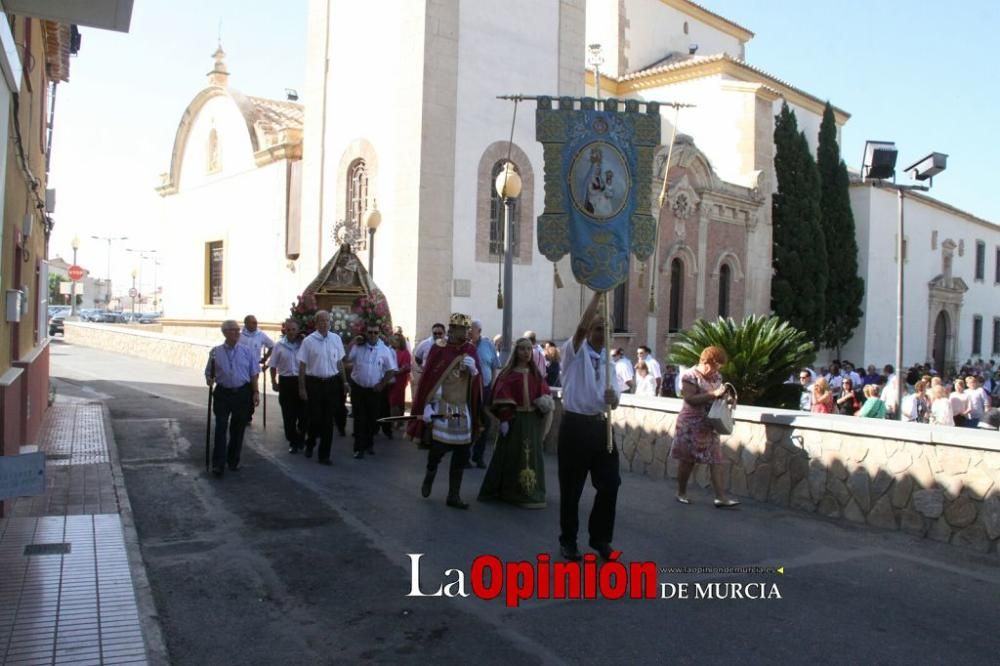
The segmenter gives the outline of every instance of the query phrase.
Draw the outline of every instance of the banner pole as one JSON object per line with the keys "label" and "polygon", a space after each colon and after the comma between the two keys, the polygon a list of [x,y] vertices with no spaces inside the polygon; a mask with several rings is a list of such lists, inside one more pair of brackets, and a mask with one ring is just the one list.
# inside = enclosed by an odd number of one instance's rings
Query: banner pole
{"label": "banner pole", "polygon": [[[612,339],[611,336],[612,329],[611,322],[611,308],[610,304],[609,291],[604,291],[605,346],[605,392],[611,389],[611,352],[610,347]],[[613,453],[614,440],[613,442],[612,409],[611,404],[606,407],[607,413],[606,421],[607,427],[607,446],[609,454]]]}

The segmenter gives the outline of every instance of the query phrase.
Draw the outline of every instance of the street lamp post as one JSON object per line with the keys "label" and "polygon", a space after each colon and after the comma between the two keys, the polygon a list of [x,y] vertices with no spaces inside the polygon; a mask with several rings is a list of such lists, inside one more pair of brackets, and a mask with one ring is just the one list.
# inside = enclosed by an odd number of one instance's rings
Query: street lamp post
{"label": "street lamp post", "polygon": [[105,236],[91,235],[92,239],[107,241],[108,246],[107,257],[107,268],[105,290],[105,308],[109,310],[111,299],[111,245],[113,241],[123,241],[128,239],[128,237],[105,237]]}
{"label": "street lamp post", "polygon": [[522,186],[521,180],[512,163],[507,162],[496,178],[495,185],[497,192],[503,200],[505,220],[504,227],[504,290],[502,324],[502,336],[500,352],[501,361],[505,364],[512,350],[513,264],[513,209],[516,199],[520,195]]}
{"label": "street lamp post", "polygon": [[[77,317],[76,286],[77,280],[71,278],[71,311],[70,316],[73,318]],[[74,236],[71,244],[73,251],[73,259],[72,263],[75,267],[77,263],[77,253],[80,246],[80,240],[78,236]]]}
{"label": "street lamp post", "polygon": [[364,218],[365,225],[367,228],[369,236],[368,270],[369,276],[373,278],[374,237],[377,229],[381,222],[381,214],[377,208],[377,205],[373,202],[373,207],[366,211]]}
{"label": "street lamp post", "polygon": [[[126,248],[126,252],[138,254],[139,258],[138,275],[139,291],[143,291],[143,272],[145,259],[154,259],[154,291],[155,289],[155,255],[158,251],[155,249],[144,249]],[[140,299],[140,312],[142,309],[142,303]]]}
{"label": "street lamp post", "polygon": [[135,304],[137,291],[136,290],[136,278],[138,272],[136,268],[133,268],[131,272],[132,282],[132,286],[130,292],[131,299],[132,303],[131,312],[132,310],[132,319],[134,322],[135,314]]}
{"label": "street lamp post", "polygon": [[[897,194],[897,237],[896,241],[897,279],[895,373],[896,403],[888,406],[894,410],[893,419],[902,421],[902,403],[904,396],[904,360],[903,351],[904,329],[904,253],[906,248],[904,241],[904,200],[906,191],[927,191],[931,186],[917,185],[902,185],[886,181],[887,178],[895,179],[895,165],[898,153],[893,142],[867,141],[862,166],[862,176],[867,180],[872,180],[874,187],[884,187],[895,190]],[[931,185],[933,177],[946,169],[947,154],[939,153],[932,153],[904,170],[920,181],[928,180]]]}

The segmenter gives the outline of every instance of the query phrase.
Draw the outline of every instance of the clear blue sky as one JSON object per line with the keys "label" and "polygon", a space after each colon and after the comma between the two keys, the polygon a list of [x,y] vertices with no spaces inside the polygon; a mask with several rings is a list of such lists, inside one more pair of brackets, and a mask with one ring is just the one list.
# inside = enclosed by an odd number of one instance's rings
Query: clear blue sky
{"label": "clear blue sky", "polygon": [[[158,238],[155,188],[159,173],[167,171],[175,129],[188,102],[205,85],[222,18],[222,41],[233,87],[249,94],[282,98],[286,87],[303,91],[307,0],[277,2],[226,0],[136,0],[129,34],[84,29],[81,54],[72,61],[70,82],[58,88],[51,185],[58,188],[57,223],[49,254],[71,256],[70,241],[75,233],[83,240],[78,262],[101,277],[106,271],[106,244],[88,239],[91,234],[131,236],[128,247],[154,248]],[[948,4],[932,0],[873,2],[862,0],[820,3],[801,0],[700,0],[703,5],[756,33],[746,49],[748,62],[853,114],[842,133],[842,153],[849,166],[858,168],[865,139],[894,140],[900,151],[900,168],[934,150],[949,153],[949,169],[934,181],[933,197],[1000,224],[1000,208],[993,156],[998,146],[994,126],[1000,102],[993,49],[1000,20],[1000,1],[964,0]],[[113,278],[122,285],[136,261],[118,250],[113,255]],[[150,265],[143,274],[150,287]]]}
{"label": "clear blue sky", "polygon": [[[850,168],[859,168],[866,139],[895,141],[899,154],[897,167],[904,168],[934,150],[949,154],[948,169],[934,180],[931,196],[1000,225],[1000,185],[996,157],[1000,144],[994,126],[1000,114],[1000,91],[995,52],[1000,28],[1000,3],[995,0],[914,0],[814,2],[805,0],[699,0],[699,4],[751,30],[755,35],[746,47],[747,62],[852,114],[842,131],[841,155]],[[911,182],[897,171],[897,182]]]}

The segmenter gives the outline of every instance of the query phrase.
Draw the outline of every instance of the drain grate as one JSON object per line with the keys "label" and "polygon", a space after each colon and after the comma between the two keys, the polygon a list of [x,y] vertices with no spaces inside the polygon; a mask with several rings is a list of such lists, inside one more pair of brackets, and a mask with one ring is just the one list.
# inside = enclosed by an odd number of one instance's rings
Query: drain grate
{"label": "drain grate", "polygon": [[72,453],[46,453],[46,460],[68,460],[72,458]]}
{"label": "drain grate", "polygon": [[54,543],[30,544],[25,546],[23,556],[61,555],[66,555],[70,553],[71,549],[71,543],[64,542]]}

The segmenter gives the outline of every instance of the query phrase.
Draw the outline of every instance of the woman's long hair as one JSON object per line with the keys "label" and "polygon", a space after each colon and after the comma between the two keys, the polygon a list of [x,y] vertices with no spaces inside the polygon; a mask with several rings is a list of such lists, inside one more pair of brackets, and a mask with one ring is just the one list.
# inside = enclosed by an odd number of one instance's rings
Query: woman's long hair
{"label": "woman's long hair", "polygon": [[[508,359],[504,366],[494,379],[493,384],[497,385],[501,378],[505,376],[515,368],[517,356],[517,348],[521,343],[525,343],[529,348],[533,350],[533,345],[529,339],[522,337],[515,342]],[[530,357],[528,363],[529,372],[534,374],[537,378],[543,378],[534,362]]]}

